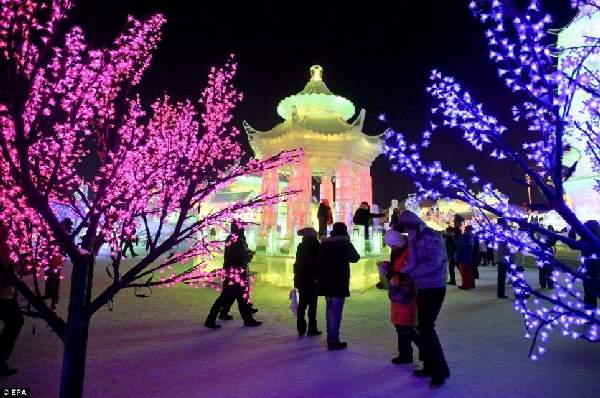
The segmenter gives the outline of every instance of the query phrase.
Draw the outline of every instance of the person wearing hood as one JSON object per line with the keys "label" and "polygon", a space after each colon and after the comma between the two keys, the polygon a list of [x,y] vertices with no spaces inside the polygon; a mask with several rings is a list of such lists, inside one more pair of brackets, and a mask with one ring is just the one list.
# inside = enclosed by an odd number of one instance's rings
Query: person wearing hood
{"label": "person wearing hood", "polygon": [[461,286],[458,288],[466,290],[475,288],[474,279],[472,269],[472,261],[474,245],[474,238],[471,226],[467,226],[464,232],[459,236],[457,244],[457,260],[461,277]]}
{"label": "person wearing hood", "polygon": [[[600,291],[598,287],[600,284],[600,259],[592,258],[593,252],[589,251],[583,251],[581,255],[585,258],[584,263],[586,274],[590,279],[583,282],[584,294],[584,305],[587,310],[595,310],[597,307],[597,300],[600,295]],[[600,223],[595,220],[588,220],[584,224],[596,237],[600,238]]]}
{"label": "person wearing hood", "polygon": [[317,212],[317,217],[319,225],[318,236],[319,239],[327,235],[327,225],[333,224],[333,218],[332,211],[328,199],[322,199]]}
{"label": "person wearing hood", "polygon": [[430,377],[430,388],[438,388],[444,385],[450,376],[450,371],[446,361],[442,347],[435,329],[435,322],[441,309],[445,297],[448,262],[444,241],[438,233],[429,227],[415,214],[408,210],[404,210],[395,229],[400,232],[408,231],[408,261],[402,272],[414,280],[417,288],[417,329],[420,337],[420,356],[423,360],[423,368],[412,373],[417,377]]}
{"label": "person wearing hood", "polygon": [[360,258],[358,253],[350,241],[346,225],[340,221],[333,224],[330,237],[323,240],[320,247],[317,262],[318,271],[317,288],[319,296],[325,296],[326,300],[327,341],[329,350],[340,350],[347,348],[347,342],[340,342],[339,332],[345,298],[349,296],[350,268],[349,264],[358,262]]}
{"label": "person wearing hood", "polygon": [[[297,330],[300,336],[304,336],[305,332],[308,336],[315,336],[323,334],[317,328],[316,314],[318,298],[316,282],[318,274],[317,259],[320,243],[317,237],[318,233],[312,228],[303,228],[297,232],[299,236],[302,236],[302,242],[297,246],[296,256],[296,260],[293,267],[294,273],[294,287],[298,290],[299,296],[299,301],[297,311]],[[308,308],[308,332],[305,317],[305,313]]]}
{"label": "person wearing hood", "polygon": [[391,322],[395,327],[397,334],[398,356],[390,360],[395,364],[408,364],[413,363],[413,352],[412,343],[418,346],[418,334],[416,330],[416,317],[417,313],[416,294],[416,290],[413,279],[407,278],[403,272],[408,260],[408,242],[405,236],[394,230],[388,230],[385,235],[385,242],[391,249],[390,262],[385,261],[380,264],[380,274],[389,280],[389,285],[388,294],[391,304]]}
{"label": "person wearing hood", "polygon": [[[245,326],[250,327],[260,326],[262,322],[256,321],[252,315],[252,309],[248,300],[244,295],[245,287],[234,281],[229,277],[224,278],[222,292],[213,305],[205,322],[204,326],[208,328],[217,329],[222,326],[216,323],[217,316],[224,311],[228,311],[233,302],[237,300],[239,310]],[[223,268],[227,271],[237,270],[241,271],[240,278],[244,283],[249,283],[248,272],[248,264],[252,260],[253,254],[248,248],[244,234],[244,230],[235,219],[231,224],[230,234],[226,239],[226,243],[224,253],[224,263]],[[219,318],[226,320],[233,319],[229,316],[226,318]]]}

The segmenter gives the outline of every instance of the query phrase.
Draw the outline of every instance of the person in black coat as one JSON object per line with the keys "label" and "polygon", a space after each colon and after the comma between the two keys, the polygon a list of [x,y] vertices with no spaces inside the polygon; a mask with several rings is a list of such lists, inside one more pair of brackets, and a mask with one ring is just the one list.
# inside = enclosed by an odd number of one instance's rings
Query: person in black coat
{"label": "person in black coat", "polygon": [[[586,310],[597,310],[597,305],[598,297],[600,297],[600,259],[592,258],[593,252],[589,251],[582,251],[582,255],[584,258],[584,265],[586,270],[585,274],[590,278],[588,280],[584,280],[583,284],[584,292],[584,304]],[[587,228],[598,237],[600,237],[600,223],[595,220],[590,220],[583,223]]]}
{"label": "person in black coat", "polygon": [[[477,234],[473,234],[473,238],[474,242],[473,249],[471,264],[472,272],[474,280],[475,279],[479,279],[479,272],[478,267],[480,263],[481,259],[479,252],[480,241],[478,236]],[[473,229],[471,225],[466,228],[470,228],[472,233]]]}
{"label": "person in black coat", "polygon": [[396,225],[399,221],[400,212],[399,208],[394,208],[392,211],[392,213],[390,219],[390,224],[389,222],[390,229],[393,229],[394,225]]}
{"label": "person in black coat", "polygon": [[364,226],[365,234],[365,239],[369,239],[369,225],[372,218],[379,218],[384,216],[383,214],[371,213],[370,208],[367,202],[361,202],[360,206],[355,212],[353,219],[353,223],[356,225],[360,225]]}
{"label": "person in black coat", "polygon": [[328,349],[339,350],[347,347],[347,343],[339,341],[339,330],[342,318],[342,314],[345,298],[349,296],[350,269],[349,262],[356,263],[361,258],[349,239],[346,224],[337,221],[333,226],[330,238],[324,239],[321,244],[317,260],[318,274],[317,287],[319,296],[325,296],[326,302],[327,335]]}
{"label": "person in black coat", "polygon": [[450,280],[446,283],[449,285],[456,285],[455,269],[459,267],[456,259],[457,249],[457,240],[461,232],[459,227],[452,227],[448,226],[443,235],[445,242],[446,249],[447,253],[448,263],[448,268]]}
{"label": "person in black coat", "polygon": [[317,218],[319,223],[318,238],[325,236],[327,232],[327,225],[333,223],[333,219],[332,212],[331,208],[327,199],[322,199],[322,200],[318,208],[317,214]]}
{"label": "person in black coat", "polygon": [[[316,282],[318,274],[317,259],[320,243],[317,237],[317,232],[312,228],[305,228],[298,231],[298,235],[303,237],[301,243],[298,245],[296,253],[296,260],[293,267],[294,273],[294,287],[298,290],[299,296],[299,301],[297,311],[297,329],[300,336],[304,336],[305,332],[308,336],[315,336],[323,333],[317,329],[316,315],[318,296]],[[308,307],[308,332],[305,316]]]}
{"label": "person in black coat", "polygon": [[[229,277],[225,277],[221,294],[216,300],[212,307],[206,320],[204,326],[208,328],[217,329],[221,327],[221,325],[216,324],[216,318],[223,309],[228,309],[237,300],[239,310],[245,326],[255,327],[263,324],[253,318],[250,305],[247,298],[244,298],[245,287],[235,282]],[[248,284],[248,264],[252,259],[253,254],[248,248],[244,234],[243,228],[234,220],[231,225],[231,233],[227,238],[224,253],[224,263],[223,267],[226,271],[241,270],[240,279]]]}

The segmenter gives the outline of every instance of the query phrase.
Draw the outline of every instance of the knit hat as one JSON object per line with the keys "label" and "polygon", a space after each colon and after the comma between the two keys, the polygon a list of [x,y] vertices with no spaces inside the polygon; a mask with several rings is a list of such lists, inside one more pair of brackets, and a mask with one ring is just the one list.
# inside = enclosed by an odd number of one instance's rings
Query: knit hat
{"label": "knit hat", "polygon": [[310,227],[307,227],[300,229],[297,231],[297,235],[304,237],[317,237],[318,235],[317,231],[314,228]]}
{"label": "knit hat", "polygon": [[348,236],[347,227],[345,223],[341,222],[337,222],[333,224],[331,234],[332,237],[337,236]]}
{"label": "knit hat", "polygon": [[385,242],[388,246],[392,247],[392,246],[400,248],[404,247],[406,244],[406,240],[404,236],[398,232],[394,230],[388,230],[385,234]]}

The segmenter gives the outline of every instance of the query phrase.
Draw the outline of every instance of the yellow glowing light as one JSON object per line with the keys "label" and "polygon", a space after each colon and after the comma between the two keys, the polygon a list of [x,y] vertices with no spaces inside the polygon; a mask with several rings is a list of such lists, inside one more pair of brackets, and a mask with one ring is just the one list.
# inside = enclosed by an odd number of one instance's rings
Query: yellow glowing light
{"label": "yellow glowing light", "polygon": [[318,65],[315,65],[310,68],[311,77],[311,81],[322,81],[322,71],[323,71],[322,67]]}

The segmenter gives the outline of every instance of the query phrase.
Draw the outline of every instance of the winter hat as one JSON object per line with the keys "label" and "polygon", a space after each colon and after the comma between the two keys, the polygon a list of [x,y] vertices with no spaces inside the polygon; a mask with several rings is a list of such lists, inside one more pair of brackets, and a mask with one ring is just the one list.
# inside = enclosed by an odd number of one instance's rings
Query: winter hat
{"label": "winter hat", "polygon": [[331,234],[332,237],[337,236],[348,236],[347,227],[345,223],[341,222],[337,222],[333,224]]}
{"label": "winter hat", "polygon": [[400,248],[404,247],[406,244],[406,240],[404,236],[398,232],[394,230],[388,230],[385,234],[385,242],[388,246],[392,247],[392,246]]}
{"label": "winter hat", "polygon": [[304,237],[317,237],[318,235],[317,231],[314,228],[310,227],[307,227],[300,229],[297,231],[297,235]]}

